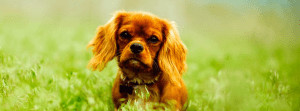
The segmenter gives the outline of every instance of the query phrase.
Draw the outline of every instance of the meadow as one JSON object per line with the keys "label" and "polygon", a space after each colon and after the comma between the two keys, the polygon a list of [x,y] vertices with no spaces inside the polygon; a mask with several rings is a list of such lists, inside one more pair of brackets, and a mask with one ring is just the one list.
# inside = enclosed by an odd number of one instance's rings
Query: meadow
{"label": "meadow", "polygon": [[[257,111],[295,111],[300,109],[300,48],[299,33],[300,25],[292,8],[283,8],[287,13],[274,10],[262,9],[258,10],[253,7],[248,8],[247,12],[239,13],[229,7],[218,4],[197,6],[193,3],[186,3],[183,11],[177,15],[164,15],[168,12],[159,12],[159,10],[148,10],[161,17],[176,21],[182,39],[188,49],[187,62],[189,68],[183,76],[189,95],[188,111]],[[105,23],[116,9],[101,10],[98,15],[97,8],[89,8],[91,4],[99,3],[93,0],[88,4],[82,4],[78,6],[88,5],[70,12],[73,6],[65,8],[58,3],[50,2],[54,6],[59,8],[49,8],[42,11],[25,6],[21,3],[9,8],[12,2],[6,0],[2,6],[2,12],[0,18],[0,110],[95,110],[108,111],[113,110],[111,95],[112,83],[117,71],[116,59],[110,62],[102,72],[92,71],[86,68],[88,62],[92,55],[91,50],[86,48],[87,43],[93,38],[97,27]],[[138,110],[127,105],[123,110]],[[126,10],[135,10],[130,8],[124,6]],[[177,19],[184,15],[185,19]],[[67,0],[64,4],[71,2]]]}

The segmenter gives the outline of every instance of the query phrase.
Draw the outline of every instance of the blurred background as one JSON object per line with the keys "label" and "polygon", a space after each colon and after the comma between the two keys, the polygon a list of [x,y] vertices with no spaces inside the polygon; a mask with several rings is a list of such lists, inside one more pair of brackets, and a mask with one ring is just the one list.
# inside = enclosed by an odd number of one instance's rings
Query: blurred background
{"label": "blurred background", "polygon": [[[299,74],[300,62],[300,2],[296,0],[242,0],[238,1],[232,0],[151,0],[84,0],[80,1],[76,0],[0,0],[0,110],[113,110],[111,95],[112,82],[117,70],[117,66],[115,60],[108,64],[105,70],[101,72],[87,70],[86,66],[92,55],[90,50],[85,49],[88,42],[94,37],[97,27],[104,24],[112,17],[113,13],[119,10],[132,11],[143,11],[150,12],[160,17],[176,22],[181,37],[188,49],[188,54],[187,58],[188,70],[183,76],[189,92],[189,100],[188,111],[221,110],[274,110],[287,111],[300,109],[300,78]],[[132,110],[128,106],[126,110]]]}

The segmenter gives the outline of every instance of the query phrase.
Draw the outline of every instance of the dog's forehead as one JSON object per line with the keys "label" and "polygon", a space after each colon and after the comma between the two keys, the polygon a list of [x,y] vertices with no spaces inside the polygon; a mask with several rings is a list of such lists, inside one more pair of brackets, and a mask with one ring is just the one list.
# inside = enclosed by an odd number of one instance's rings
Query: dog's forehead
{"label": "dog's forehead", "polygon": [[151,28],[160,30],[162,25],[159,18],[156,17],[148,14],[143,14],[139,13],[137,14],[133,14],[128,16],[124,18],[123,23],[123,25],[132,25],[139,29]]}

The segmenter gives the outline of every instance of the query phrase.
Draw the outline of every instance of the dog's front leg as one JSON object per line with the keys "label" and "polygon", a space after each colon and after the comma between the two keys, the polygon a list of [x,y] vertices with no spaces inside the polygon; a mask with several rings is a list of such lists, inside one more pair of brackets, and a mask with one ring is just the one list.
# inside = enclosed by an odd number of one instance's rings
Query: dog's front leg
{"label": "dog's front leg", "polygon": [[[116,78],[115,78],[112,90],[112,97],[114,104],[115,110],[117,110],[120,106],[121,104],[125,102],[126,103],[127,101],[123,99],[127,99],[127,97],[128,95],[124,93],[120,93],[119,89],[120,87],[121,82],[119,74],[118,73]],[[120,101],[120,100],[124,100],[125,101]]]}

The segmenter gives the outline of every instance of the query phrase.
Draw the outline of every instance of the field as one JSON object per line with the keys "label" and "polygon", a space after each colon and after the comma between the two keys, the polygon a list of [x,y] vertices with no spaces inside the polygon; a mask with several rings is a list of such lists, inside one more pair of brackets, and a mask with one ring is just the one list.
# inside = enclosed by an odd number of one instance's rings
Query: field
{"label": "field", "polygon": [[[258,110],[265,111],[291,111],[300,109],[300,45],[299,36],[300,28],[299,15],[296,15],[295,3],[291,3],[290,7],[286,7],[276,10],[257,7],[248,7],[244,13],[235,11],[227,5],[213,4],[209,4],[198,6],[191,1],[183,4],[183,8],[177,9],[182,12],[170,14],[153,9],[146,10],[165,18],[176,21],[178,26],[181,37],[188,49],[188,54],[187,58],[188,70],[183,76],[189,93],[188,111],[236,111],[254,111]],[[97,26],[102,25],[109,19],[114,11],[120,9],[103,8],[104,10],[99,9],[93,4],[99,1],[91,0],[85,4],[73,3],[69,0],[65,0],[62,4],[49,1],[45,3],[34,0],[15,4],[8,0],[4,0],[1,7],[0,20],[0,110],[105,110],[113,110],[113,104],[111,98],[112,83],[117,70],[116,60],[111,61],[102,72],[92,71],[86,68],[88,62],[92,55],[91,50],[86,48],[87,43],[94,37]],[[144,10],[136,5],[132,7],[125,4],[120,6],[128,10]],[[50,7],[39,10],[39,5]],[[129,106],[123,109],[139,110]],[[172,4],[180,5],[180,0]],[[138,3],[147,6],[142,3]]]}

